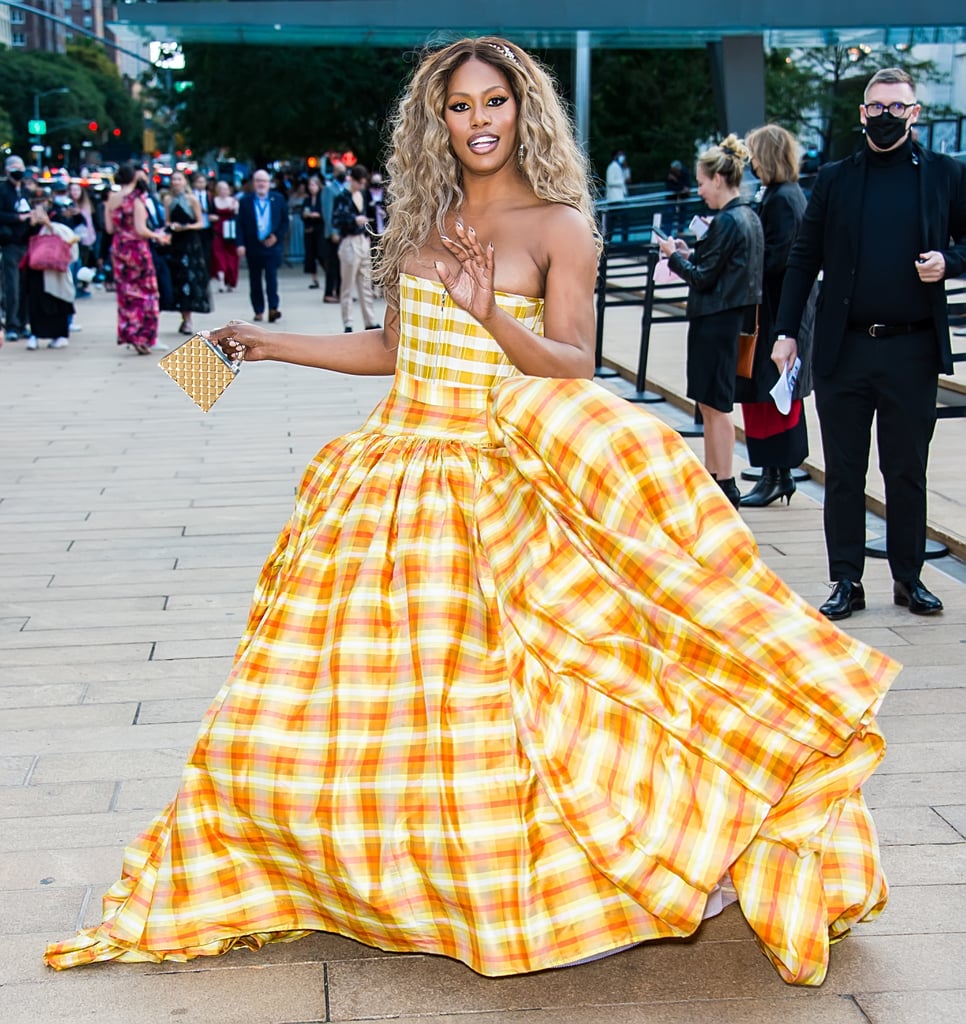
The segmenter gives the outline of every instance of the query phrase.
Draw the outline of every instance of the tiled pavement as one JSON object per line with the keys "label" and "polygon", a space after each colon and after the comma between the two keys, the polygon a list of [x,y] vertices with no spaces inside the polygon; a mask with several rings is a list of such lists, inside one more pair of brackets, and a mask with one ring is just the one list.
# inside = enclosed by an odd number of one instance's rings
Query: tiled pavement
{"label": "tiled pavement", "polygon": [[[102,292],[78,307],[84,329],[66,350],[26,352],[21,342],[0,350],[0,938],[0,1024],[152,1024],[177,1021],[240,1024],[389,1019],[430,1024],[762,1024],[934,1024],[966,1021],[966,573],[950,558],[928,563],[924,580],[947,602],[944,616],[921,620],[891,605],[887,568],[877,559],[867,569],[870,609],[845,623],[849,631],[893,654],[907,666],[885,703],[882,722],[891,747],[869,789],[893,896],[884,914],[833,949],[829,978],[818,991],[786,987],[760,953],[736,906],[709,922],[689,941],[654,943],[584,966],[500,980],[483,979],[456,962],[425,956],[390,955],[329,935],[183,965],[108,965],[56,974],[41,962],[42,945],[96,919],[100,894],[118,872],[122,847],[172,795],[198,720],[227,671],[258,568],[287,515],[300,471],[322,441],[357,425],[387,387],[386,379],[348,379],[310,370],[264,364],[249,366],[211,413],[204,417],[155,366],[155,361],[115,349],[113,296]],[[789,506],[746,512],[766,558],[808,601],[819,602],[826,593],[819,485],[808,482]],[[961,421],[948,421],[936,439],[930,488],[942,493],[943,526],[964,535]],[[294,270],[283,275],[283,324],[294,329],[340,330],[338,307],[324,306]],[[680,392],[684,326],[658,328],[650,359],[655,379]],[[606,355],[626,364],[636,360],[639,311],[609,311]],[[248,314],[244,294],[217,297],[218,313],[197,319],[201,327]],[[688,419],[668,403],[650,409],[678,425]],[[162,336],[173,346],[177,319],[166,313]]]}

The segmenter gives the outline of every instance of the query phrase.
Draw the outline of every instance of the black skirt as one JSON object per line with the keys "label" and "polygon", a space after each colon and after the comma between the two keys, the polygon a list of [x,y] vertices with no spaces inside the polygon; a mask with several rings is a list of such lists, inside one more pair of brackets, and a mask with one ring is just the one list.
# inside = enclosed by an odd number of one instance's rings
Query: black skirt
{"label": "black skirt", "polygon": [[25,275],[29,319],[31,333],[41,339],[51,339],[69,336],[69,320],[74,311],[73,304],[48,293],[44,289],[44,271],[27,269]]}
{"label": "black skirt", "polygon": [[744,322],[745,308],[741,307],[697,317],[690,321],[687,340],[687,397],[722,412],[732,412],[735,396],[737,357],[737,338]]}

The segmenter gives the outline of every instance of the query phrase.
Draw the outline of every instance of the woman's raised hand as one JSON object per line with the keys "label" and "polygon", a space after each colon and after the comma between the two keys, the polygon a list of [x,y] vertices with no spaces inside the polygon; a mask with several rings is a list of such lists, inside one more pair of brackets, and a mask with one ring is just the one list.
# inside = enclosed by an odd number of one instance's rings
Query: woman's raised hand
{"label": "woman's raised hand", "polygon": [[435,266],[441,281],[455,303],[484,324],[493,315],[497,308],[493,287],[494,271],[494,249],[491,242],[484,250],[477,237],[475,229],[457,222],[455,228],[457,239],[441,236],[442,244],[459,261],[460,269],[455,275],[443,262],[436,261]]}
{"label": "woman's raised hand", "polygon": [[271,338],[271,333],[245,321],[231,320],[224,327],[200,333],[219,346],[232,361],[256,361],[271,358],[267,348]]}

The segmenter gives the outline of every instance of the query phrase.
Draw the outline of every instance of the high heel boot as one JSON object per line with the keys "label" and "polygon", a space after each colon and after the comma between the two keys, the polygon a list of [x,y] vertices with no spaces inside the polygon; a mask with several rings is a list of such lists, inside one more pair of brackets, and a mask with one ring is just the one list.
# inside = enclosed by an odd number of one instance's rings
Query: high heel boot
{"label": "high heel boot", "polygon": [[715,474],[711,474],[727,498],[732,504],[737,511],[741,502],[741,496],[734,477],[723,479],[719,479]]}
{"label": "high heel boot", "polygon": [[785,499],[790,505],[790,498],[797,488],[789,468],[764,467],[760,479],[754,488],[745,496],[741,498],[741,507],[764,507],[769,505],[777,499]]}

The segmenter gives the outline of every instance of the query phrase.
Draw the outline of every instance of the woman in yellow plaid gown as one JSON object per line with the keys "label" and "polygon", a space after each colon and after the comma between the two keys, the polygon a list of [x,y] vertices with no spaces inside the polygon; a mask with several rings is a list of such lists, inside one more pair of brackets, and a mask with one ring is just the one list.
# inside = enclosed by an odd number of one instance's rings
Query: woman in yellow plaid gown
{"label": "woman in yellow plaid gown", "polygon": [[829,943],[884,906],[887,891],[861,787],[885,751],[873,716],[898,666],[828,624],[763,565],[749,532],[686,445],[660,422],[594,384],[593,290],[598,243],[584,162],[547,76],[523,51],[498,38],[459,42],[425,57],[400,105],[388,169],[393,201],[379,268],[389,304],[385,329],[314,339],[234,322],[211,336],[234,354],[356,373],[395,374],[392,390],[360,430],[326,444],[305,473],[294,510],[263,570],[232,672],[206,716],[176,798],[126,852],[123,876],[105,896],[103,924],[47,949],[47,963],[59,968],[102,960],[179,960],[331,930],[383,949],[449,954],[488,976],[561,966],[657,937],[689,935],[719,905],[719,882],[732,887],[766,954],[788,982],[819,984],[827,968]]}

